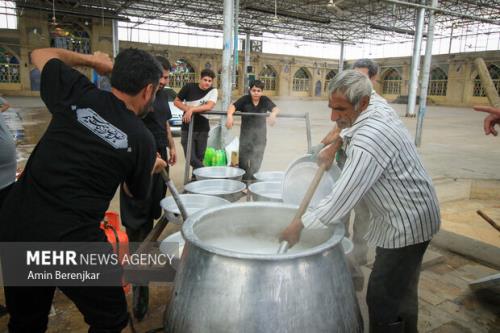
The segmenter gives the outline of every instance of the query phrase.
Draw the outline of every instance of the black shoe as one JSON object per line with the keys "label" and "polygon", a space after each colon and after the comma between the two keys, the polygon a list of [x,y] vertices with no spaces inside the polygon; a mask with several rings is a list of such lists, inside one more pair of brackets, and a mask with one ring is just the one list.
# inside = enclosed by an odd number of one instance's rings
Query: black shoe
{"label": "black shoe", "polygon": [[8,313],[7,308],[1,305],[0,306],[0,317],[1,317],[7,314]]}

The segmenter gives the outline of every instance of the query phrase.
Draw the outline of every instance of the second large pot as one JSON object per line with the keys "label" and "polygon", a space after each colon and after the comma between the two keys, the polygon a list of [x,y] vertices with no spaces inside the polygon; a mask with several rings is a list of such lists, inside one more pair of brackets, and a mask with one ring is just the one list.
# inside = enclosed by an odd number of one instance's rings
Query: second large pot
{"label": "second large pot", "polygon": [[300,242],[285,255],[275,254],[279,246],[278,236],[293,218],[296,207],[276,203],[255,202],[228,205],[198,212],[186,221],[183,228],[186,244],[176,277],[172,299],[165,316],[165,332],[263,333],[268,332],[299,333],[344,332],[349,333],[362,332],[363,326],[354,289],[341,244],[344,233],[343,225],[317,230],[304,230]]}

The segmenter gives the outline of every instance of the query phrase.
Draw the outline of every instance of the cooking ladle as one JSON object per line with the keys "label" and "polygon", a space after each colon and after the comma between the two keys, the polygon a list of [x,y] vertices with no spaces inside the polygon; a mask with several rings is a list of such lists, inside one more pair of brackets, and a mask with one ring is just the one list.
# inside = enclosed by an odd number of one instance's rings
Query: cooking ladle
{"label": "cooking ladle", "polygon": [[[300,205],[292,221],[297,219],[301,219],[306,210],[309,205],[312,198],[318,186],[327,167],[325,163],[319,164],[319,169],[317,170],[315,175],[303,199],[302,200]],[[282,241],[278,250],[278,254],[286,253],[289,247],[289,243],[286,241]]]}

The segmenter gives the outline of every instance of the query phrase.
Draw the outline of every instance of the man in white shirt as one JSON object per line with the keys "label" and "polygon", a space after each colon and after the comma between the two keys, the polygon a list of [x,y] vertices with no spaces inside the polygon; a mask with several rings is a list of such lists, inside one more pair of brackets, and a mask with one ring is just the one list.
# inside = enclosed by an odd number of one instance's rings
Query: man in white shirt
{"label": "man in white shirt", "polygon": [[301,230],[305,227],[312,228],[316,225],[338,221],[346,215],[363,199],[368,207],[371,222],[366,238],[369,243],[376,246],[376,258],[368,285],[367,298],[370,320],[370,332],[417,332],[418,308],[418,282],[422,258],[432,236],[440,229],[440,215],[438,202],[432,182],[421,162],[408,131],[397,115],[384,100],[375,98],[371,102],[372,86],[367,76],[353,70],[347,70],[336,76],[330,84],[329,106],[332,110],[331,119],[336,122],[340,132],[333,142],[322,150],[318,157],[320,163],[332,164],[336,151],[343,145],[347,158],[344,168],[332,191],[313,211],[309,210],[299,219],[293,221],[283,233],[281,239],[289,242],[292,246],[299,241]]}

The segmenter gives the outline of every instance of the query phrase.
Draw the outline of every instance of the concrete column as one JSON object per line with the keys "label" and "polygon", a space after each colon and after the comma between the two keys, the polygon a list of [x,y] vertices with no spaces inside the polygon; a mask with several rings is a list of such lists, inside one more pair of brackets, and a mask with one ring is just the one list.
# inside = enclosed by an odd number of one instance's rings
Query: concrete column
{"label": "concrete column", "polygon": [[[428,29],[427,33],[426,50],[423,68],[422,84],[420,93],[419,106],[419,110],[417,120],[417,126],[415,139],[415,143],[418,148],[421,143],[422,130],[424,117],[426,112],[426,104],[427,94],[432,56],[433,39],[435,19],[434,14],[434,10],[430,10],[429,15]],[[432,0],[432,7],[437,8],[438,4],[438,0]]]}
{"label": "concrete column", "polygon": [[408,90],[408,102],[407,106],[406,117],[415,117],[415,110],[418,85],[418,74],[420,62],[420,57],[422,38],[424,26],[425,9],[421,7],[418,11],[414,43],[413,53]]}

